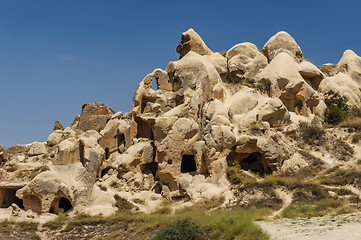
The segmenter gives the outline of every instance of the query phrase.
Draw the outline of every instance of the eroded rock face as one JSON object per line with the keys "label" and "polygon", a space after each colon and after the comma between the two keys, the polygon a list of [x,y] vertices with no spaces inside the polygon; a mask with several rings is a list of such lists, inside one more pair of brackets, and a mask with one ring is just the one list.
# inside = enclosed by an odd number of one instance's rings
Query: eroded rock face
{"label": "eroded rock face", "polygon": [[1,144],[0,146],[0,167],[4,165],[7,160],[7,155],[5,150],[3,146]]}
{"label": "eroded rock face", "polygon": [[82,112],[79,119],[78,126],[79,129],[84,131],[91,130],[95,130],[99,132],[100,130],[104,128],[107,122],[115,112],[110,108],[101,103],[97,102],[95,103],[91,103],[83,105],[82,110]]}
{"label": "eroded rock face", "polygon": [[183,33],[182,34],[182,40],[177,47],[176,51],[180,54],[180,58],[181,58],[186,55],[189,51],[192,51],[197,53],[201,55],[208,55],[212,54],[212,52],[204,42],[200,36],[191,28],[190,29]]}
{"label": "eroded rock face", "polygon": [[253,79],[257,75],[259,71],[267,66],[268,62],[267,58],[261,53],[260,53],[255,45],[250,43],[240,43],[230,49],[227,53],[227,57],[229,73],[231,74],[232,78],[246,78]]}
{"label": "eroded rock face", "polygon": [[53,131],[54,129],[54,131],[59,130],[64,130],[64,126],[62,124],[58,119],[56,122],[55,120],[54,127]]}
{"label": "eroded rock face", "polygon": [[303,57],[302,51],[292,36],[290,36],[287,32],[281,31],[280,31],[269,39],[267,43],[263,47],[262,51],[270,62],[280,53],[282,52],[286,52],[292,56],[299,59],[302,59]]}
{"label": "eroded rock face", "polygon": [[[226,54],[213,53],[195,31],[191,29],[182,34],[182,40],[177,49],[181,59],[169,63],[166,70],[157,68],[142,79],[134,95],[131,111],[127,113],[116,112],[101,103],[90,103],[83,106],[81,114],[77,116],[71,126],[64,128],[58,120],[46,142],[36,142],[25,145],[16,145],[6,150],[0,145],[0,207],[8,207],[15,203],[21,208],[38,213],[55,213],[88,209],[92,214],[115,212],[115,194],[125,198],[159,202],[164,198],[171,200],[189,197],[192,202],[210,201],[224,198],[224,204],[246,203],[248,198],[246,193],[235,199],[225,172],[229,166],[238,167],[237,171],[249,175],[256,174],[260,177],[273,172],[294,171],[309,166],[315,158],[327,165],[339,161],[353,161],[357,154],[344,140],[350,141],[350,135],[339,138],[325,131],[326,139],[332,139],[331,143],[318,146],[309,153],[302,148],[310,147],[300,140],[299,125],[308,123],[322,128],[321,119],[326,108],[325,97],[332,91],[346,97],[349,105],[361,108],[360,76],[360,57],[350,50],[346,51],[338,64],[318,67],[304,59],[300,48],[292,37],[284,32],[279,32],[266,43],[260,52],[253,43],[240,43],[228,50]],[[230,76],[241,81],[230,82],[225,80]],[[157,86],[151,86],[154,79]],[[333,145],[337,145],[337,150],[333,150]],[[139,206],[144,211],[145,206]]]}

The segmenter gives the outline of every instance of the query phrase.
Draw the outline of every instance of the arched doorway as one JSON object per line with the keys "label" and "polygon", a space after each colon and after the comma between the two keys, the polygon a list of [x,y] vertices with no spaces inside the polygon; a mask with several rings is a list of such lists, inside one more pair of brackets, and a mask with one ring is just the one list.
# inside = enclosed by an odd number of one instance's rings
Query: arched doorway
{"label": "arched doorway", "polygon": [[49,212],[52,213],[58,214],[59,213],[64,213],[70,211],[73,207],[71,202],[68,198],[64,197],[56,197],[51,204],[51,206]]}

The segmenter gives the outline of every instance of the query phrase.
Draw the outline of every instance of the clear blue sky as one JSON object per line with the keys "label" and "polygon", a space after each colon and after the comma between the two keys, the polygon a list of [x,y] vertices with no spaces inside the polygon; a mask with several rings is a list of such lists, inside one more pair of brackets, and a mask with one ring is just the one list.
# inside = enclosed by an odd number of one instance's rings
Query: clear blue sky
{"label": "clear blue sky", "polygon": [[23,144],[38,140],[45,141],[52,130],[54,121],[59,120],[66,126],[70,125],[76,115],[81,113],[81,107],[84,103],[100,101],[117,111],[129,111],[135,89],[144,76],[157,67],[165,69],[169,61],[179,59],[175,49],[180,40],[180,33],[191,27],[195,29],[213,51],[223,51],[240,42],[251,41],[261,48],[270,37],[280,30],[285,30],[293,36],[301,47],[305,57],[314,63],[320,65],[328,62],[337,63],[345,49],[351,49],[361,56],[361,1],[355,1],[181,1],[60,0],[0,0],[0,143],[7,148],[16,143]]}

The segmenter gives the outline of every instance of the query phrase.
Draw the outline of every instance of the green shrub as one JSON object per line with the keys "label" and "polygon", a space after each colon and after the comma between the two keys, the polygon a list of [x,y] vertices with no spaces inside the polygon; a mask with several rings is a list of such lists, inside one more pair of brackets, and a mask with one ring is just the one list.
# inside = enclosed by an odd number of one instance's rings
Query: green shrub
{"label": "green shrub", "polygon": [[347,98],[344,97],[339,95],[340,94],[330,92],[328,96],[331,96],[324,100],[327,107],[324,113],[324,122],[332,125],[336,125],[342,121],[345,117],[350,109],[350,107],[347,103]]}
{"label": "green shrub", "polygon": [[156,236],[152,239],[155,240],[186,240],[184,239],[191,240],[195,240],[200,238],[203,234],[202,229],[201,231],[200,226],[193,222],[192,223],[189,219],[185,219],[183,220],[179,220],[176,222],[172,224],[166,226],[157,232]]}

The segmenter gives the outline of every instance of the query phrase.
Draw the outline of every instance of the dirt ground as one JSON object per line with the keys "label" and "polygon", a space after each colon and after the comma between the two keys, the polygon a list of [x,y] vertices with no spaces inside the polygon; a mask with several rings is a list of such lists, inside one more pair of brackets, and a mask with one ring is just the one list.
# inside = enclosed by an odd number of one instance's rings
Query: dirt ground
{"label": "dirt ground", "polygon": [[282,218],[276,218],[272,220],[256,222],[258,225],[271,236],[271,240],[345,240],[361,240],[361,212],[357,212],[353,213],[335,216],[330,216],[307,218],[290,219]]}

